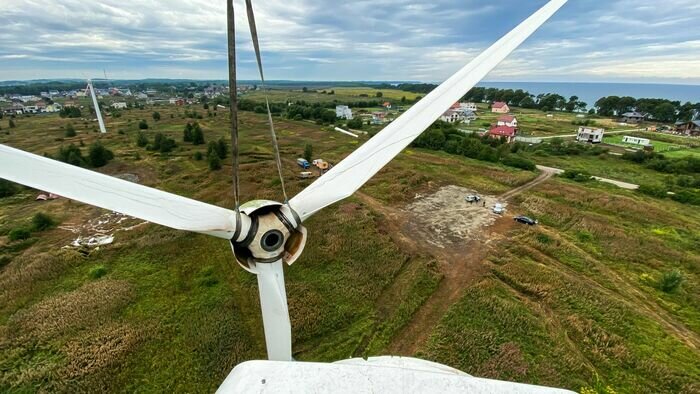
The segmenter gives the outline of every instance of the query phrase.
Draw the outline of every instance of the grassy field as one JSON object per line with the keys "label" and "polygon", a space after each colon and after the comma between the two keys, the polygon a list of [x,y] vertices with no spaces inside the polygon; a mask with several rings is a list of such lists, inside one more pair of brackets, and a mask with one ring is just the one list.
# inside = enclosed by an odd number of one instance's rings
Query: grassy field
{"label": "grassy field", "polygon": [[[482,376],[577,389],[602,383],[623,392],[697,392],[700,379],[700,301],[699,296],[700,212],[674,202],[654,200],[601,184],[582,185],[554,179],[510,202],[513,209],[539,218],[541,227],[512,227],[482,261],[489,269],[431,329],[430,340],[419,348],[418,355]],[[29,226],[34,213],[47,212],[63,225],[83,223],[105,212],[63,199],[43,203],[33,201],[37,192],[27,189],[0,202],[0,392],[148,391],[212,392],[237,363],[266,357],[255,278],[237,266],[225,241],[177,231],[150,224],[117,234],[115,244],[84,254],[68,247],[75,235],[59,227],[34,233],[27,241],[9,241],[10,230]],[[383,354],[412,316],[439,286],[445,273],[435,262],[434,251],[411,252],[401,248],[387,231],[387,217],[355,197],[320,212],[308,222],[309,240],[303,257],[286,271],[295,359],[322,361]],[[0,130],[0,143],[40,154],[54,154],[61,144],[100,141],[115,152],[115,160],[99,170],[110,175],[138,174],[140,183],[223,206],[232,207],[230,165],[213,172],[193,156],[207,148],[182,142],[185,107],[161,106],[127,111],[119,118],[107,119],[108,136],[92,132],[96,124],[49,115],[17,118],[17,128]],[[537,174],[437,152],[409,148],[361,190],[388,207],[401,208],[418,194],[429,193],[444,185],[454,184],[497,195],[532,180]],[[296,161],[307,143],[313,143],[314,156],[336,163],[363,142],[309,123],[276,120],[289,195],[293,195],[311,182],[297,179]],[[281,199],[264,115],[243,112],[241,118],[243,199]],[[538,162],[562,167],[579,166],[594,174],[624,180],[664,180],[662,175],[614,158],[582,157],[537,157]],[[161,131],[179,142],[178,149],[167,155],[146,151],[134,144],[140,118],[149,121],[148,138]],[[226,113],[200,119],[207,142],[228,136]],[[664,293],[655,285],[664,274],[675,267],[682,271],[685,282],[673,293]],[[285,92],[274,99],[304,94],[325,99],[333,95]],[[79,135],[65,139],[66,124],[74,124]],[[159,123],[150,118],[155,109],[162,114]]]}

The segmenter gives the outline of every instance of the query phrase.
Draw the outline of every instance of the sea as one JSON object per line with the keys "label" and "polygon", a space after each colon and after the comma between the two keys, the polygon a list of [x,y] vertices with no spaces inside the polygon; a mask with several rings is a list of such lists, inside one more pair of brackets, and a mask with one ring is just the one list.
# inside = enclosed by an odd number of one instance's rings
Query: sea
{"label": "sea", "polygon": [[575,95],[587,104],[590,109],[599,98],[607,96],[628,96],[636,98],[660,98],[674,101],[700,103],[700,85],[652,84],[614,83],[571,83],[549,82],[482,82],[476,86],[504,89],[521,89],[536,95],[546,93],[556,93],[568,98]]}

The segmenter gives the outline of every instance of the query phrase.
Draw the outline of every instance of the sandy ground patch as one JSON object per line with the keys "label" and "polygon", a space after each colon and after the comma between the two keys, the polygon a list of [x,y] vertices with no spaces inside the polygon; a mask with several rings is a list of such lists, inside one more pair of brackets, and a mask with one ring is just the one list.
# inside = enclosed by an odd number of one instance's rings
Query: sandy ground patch
{"label": "sandy ground patch", "polygon": [[[423,196],[417,195],[416,200],[404,208],[410,213],[412,226],[416,231],[420,232],[423,239],[432,245],[441,248],[451,247],[476,239],[484,239],[485,235],[482,229],[493,224],[500,215],[493,213],[492,209],[496,203],[500,203],[507,208],[507,203],[494,196],[480,194],[473,190],[453,185],[441,187],[435,194]],[[478,195],[483,199],[477,203],[466,202],[465,197],[473,194]]]}

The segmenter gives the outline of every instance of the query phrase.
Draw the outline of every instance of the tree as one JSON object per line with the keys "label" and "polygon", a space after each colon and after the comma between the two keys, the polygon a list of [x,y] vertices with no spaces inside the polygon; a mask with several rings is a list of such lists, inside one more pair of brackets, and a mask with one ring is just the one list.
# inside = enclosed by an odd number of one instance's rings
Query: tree
{"label": "tree", "polygon": [[222,168],[221,161],[221,160],[218,155],[214,152],[213,152],[208,155],[208,162],[210,170],[215,171],[215,170],[219,170]]}
{"label": "tree", "polygon": [[377,98],[382,98],[383,96],[383,92],[377,92],[376,95]]}
{"label": "tree", "polygon": [[194,137],[193,134],[193,129],[192,124],[188,122],[185,127],[183,133],[183,141],[186,142],[193,142]]}
{"label": "tree", "polygon": [[88,158],[90,165],[97,168],[105,165],[115,157],[112,151],[104,147],[100,141],[97,141],[89,147]]}
{"label": "tree", "polygon": [[9,119],[9,128],[15,128],[16,126],[16,125],[13,119]]}
{"label": "tree", "polygon": [[60,146],[57,159],[65,163],[81,167],[85,165],[85,160],[82,155],[81,149],[73,144],[67,146]]}
{"label": "tree", "polygon": [[74,137],[77,135],[76,131],[74,127],[70,122],[69,124],[67,124],[65,131],[65,137]]}
{"label": "tree", "polygon": [[353,119],[348,121],[347,123],[347,127],[353,129],[358,129],[358,130],[362,129],[363,125],[362,119],[360,118],[355,118]]}
{"label": "tree", "polygon": [[674,269],[664,273],[659,283],[659,288],[666,293],[670,293],[676,290],[680,286],[683,281],[683,276],[682,272],[678,269]]}
{"label": "tree", "polygon": [[144,147],[148,145],[148,139],[145,133],[141,131],[140,130],[137,136],[137,140],[136,143],[138,147]]}
{"label": "tree", "polygon": [[307,143],[305,146],[303,154],[303,158],[308,161],[310,162],[312,161],[313,153],[313,149],[312,145]]}
{"label": "tree", "polygon": [[308,92],[308,88],[307,87],[303,87],[302,90],[302,92],[306,93]]}
{"label": "tree", "polygon": [[153,112],[152,117],[155,120],[153,121],[158,121],[162,118],[161,117],[160,113],[156,111],[157,112]]}
{"label": "tree", "polygon": [[138,125],[139,129],[144,130],[148,129],[149,127],[147,122],[145,121],[147,120],[141,120]]}
{"label": "tree", "polygon": [[217,153],[218,155],[222,160],[226,158],[228,153],[229,146],[223,138],[220,138],[217,142]]}
{"label": "tree", "polygon": [[192,143],[195,145],[201,145],[205,143],[203,132],[199,124],[195,122],[193,126]]}

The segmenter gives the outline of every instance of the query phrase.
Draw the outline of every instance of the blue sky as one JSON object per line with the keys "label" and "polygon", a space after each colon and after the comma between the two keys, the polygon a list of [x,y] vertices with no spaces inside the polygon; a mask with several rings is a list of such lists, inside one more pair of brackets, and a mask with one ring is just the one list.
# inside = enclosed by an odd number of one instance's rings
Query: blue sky
{"label": "blue sky", "polygon": [[[267,79],[326,80],[406,80],[441,81],[544,4],[546,0],[361,0],[349,1],[313,0],[265,0],[255,2]],[[224,79],[226,75],[225,0],[65,0],[49,2],[41,0],[13,0],[0,14],[0,80],[50,78],[81,78],[102,76],[105,68],[110,78],[173,78]],[[570,0],[568,4],[514,54],[488,76],[489,81],[658,82],[700,84],[700,0]],[[240,79],[256,79],[254,60],[241,0],[236,0]]]}

